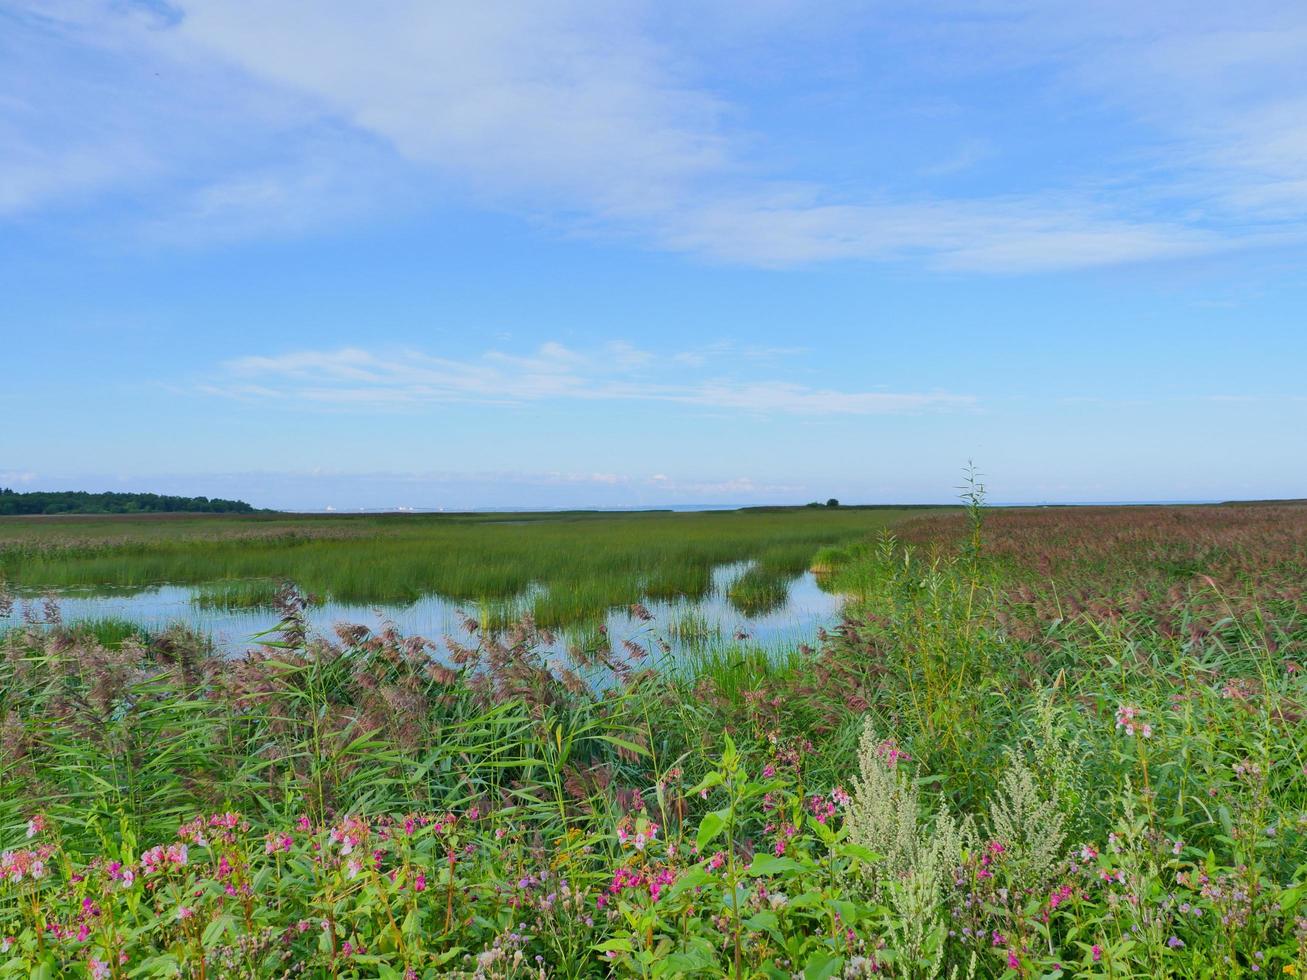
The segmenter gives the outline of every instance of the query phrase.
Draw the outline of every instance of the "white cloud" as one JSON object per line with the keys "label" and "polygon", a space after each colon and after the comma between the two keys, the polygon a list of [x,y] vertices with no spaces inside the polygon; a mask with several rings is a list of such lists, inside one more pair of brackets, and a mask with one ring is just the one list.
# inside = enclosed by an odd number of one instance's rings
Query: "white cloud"
{"label": "white cloud", "polygon": [[198,387],[203,393],[250,400],[282,400],[325,407],[373,408],[412,408],[441,403],[517,404],[550,400],[659,402],[758,415],[862,415],[970,409],[976,405],[972,396],[941,392],[844,391],[803,385],[788,381],[742,380],[729,377],[687,378],[682,354],[658,355],[618,343],[588,354],[549,342],[527,357],[491,351],[476,359],[447,358],[413,350],[374,352],[358,348],[250,356],[228,361],[220,376],[203,381]]}
{"label": "white cloud", "polygon": [[1090,204],[1013,198],[1000,201],[854,205],[823,204],[815,200],[737,201],[704,206],[696,212],[677,215],[664,231],[670,245],[728,260],[771,266],[844,259],[896,259],[913,256],[925,257],[942,267],[1000,272],[1080,267],[1198,254],[1229,246],[1217,234],[1172,223],[1122,221]]}
{"label": "white cloud", "polygon": [[[701,10],[636,1],[436,5],[419,0],[358,4],[335,0],[179,0],[170,14],[140,5],[66,1],[15,5],[0,56],[0,214],[92,201],[111,193],[137,194],[151,238],[204,241],[301,231],[444,200],[473,201],[547,221],[567,233],[612,236],[728,262],[777,267],[828,261],[915,261],[951,269],[1023,272],[1182,257],[1238,246],[1303,240],[1307,206],[1307,85],[1298,68],[1307,58],[1307,13],[1269,3],[1224,7],[1159,0],[1154,4],[939,0],[905,16],[834,5],[714,3]],[[943,74],[1040,68],[1081,102],[1091,99],[1139,128],[1131,158],[1087,159],[1025,193],[931,194],[928,189],[786,180],[765,160],[765,133],[752,133],[706,62],[714,43],[783,49],[788,35],[838,30],[935,57]],[[990,137],[963,139],[924,175],[945,178],[1005,149]]]}
{"label": "white cloud", "polygon": [[677,84],[666,64],[672,56],[640,35],[637,5],[584,3],[435,5],[419,1],[361,5],[300,0],[277,3],[191,0],[177,29],[186,41],[241,66],[252,75],[316,99],[325,110],[391,143],[404,157],[462,175],[494,195],[521,194],[528,200],[555,193],[595,209],[645,209],[649,200],[676,193],[687,178],[720,170],[726,159],[726,141],[714,130],[719,104],[708,94]]}

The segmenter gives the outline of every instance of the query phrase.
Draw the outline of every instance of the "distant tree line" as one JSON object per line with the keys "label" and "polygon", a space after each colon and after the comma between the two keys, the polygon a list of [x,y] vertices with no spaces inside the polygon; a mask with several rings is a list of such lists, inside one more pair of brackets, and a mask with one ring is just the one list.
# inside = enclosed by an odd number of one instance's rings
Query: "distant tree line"
{"label": "distant tree line", "polygon": [[83,514],[124,514],[181,512],[198,513],[252,513],[256,509],[244,501],[199,496],[190,497],[144,493],[129,493],[113,492],[91,493],[83,491],[19,492],[9,488],[0,488],[0,515]]}

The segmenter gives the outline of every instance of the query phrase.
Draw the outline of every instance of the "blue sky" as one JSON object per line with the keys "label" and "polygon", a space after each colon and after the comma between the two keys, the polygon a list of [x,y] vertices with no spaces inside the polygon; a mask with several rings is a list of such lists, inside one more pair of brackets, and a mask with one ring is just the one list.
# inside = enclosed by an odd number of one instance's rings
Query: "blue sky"
{"label": "blue sky", "polygon": [[0,414],[0,482],[21,489],[141,489],[234,496],[277,507],[614,505],[841,500],[875,502],[949,500],[966,459],[975,459],[998,501],[1212,499],[1307,495],[1307,7],[1294,4],[1029,0],[873,3],[720,0],[446,4],[419,0],[189,0],[173,3],[0,0]]}

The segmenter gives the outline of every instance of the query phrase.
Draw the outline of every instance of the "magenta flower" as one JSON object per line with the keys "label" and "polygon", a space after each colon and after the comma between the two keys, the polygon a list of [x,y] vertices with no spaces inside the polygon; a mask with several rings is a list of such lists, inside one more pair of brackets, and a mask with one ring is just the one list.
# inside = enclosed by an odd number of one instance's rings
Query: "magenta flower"
{"label": "magenta flower", "polygon": [[1140,735],[1146,739],[1152,736],[1152,726],[1140,719],[1140,711],[1137,707],[1128,705],[1120,705],[1116,712],[1116,727],[1129,736]]}

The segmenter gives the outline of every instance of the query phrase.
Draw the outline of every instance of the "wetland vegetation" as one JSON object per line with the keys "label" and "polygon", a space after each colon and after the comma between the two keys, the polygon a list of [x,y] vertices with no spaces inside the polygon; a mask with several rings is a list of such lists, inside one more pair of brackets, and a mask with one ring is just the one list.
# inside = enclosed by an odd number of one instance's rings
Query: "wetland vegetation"
{"label": "wetland vegetation", "polygon": [[[633,602],[634,636],[597,632],[555,657],[545,616],[490,630],[472,616],[461,634],[443,641],[344,626],[330,639],[306,636],[303,598],[282,593],[280,630],[250,655],[224,660],[186,630],[103,636],[67,625],[20,625],[5,634],[0,662],[0,976],[644,977],[1295,976],[1307,969],[1306,507],[1105,508],[894,515],[838,509],[786,513],[794,531],[759,547],[757,514],[697,515],[678,525],[693,542],[636,543],[633,519],[585,516],[489,526],[481,516],[441,524],[444,547],[500,571],[449,571],[405,518],[384,544],[367,522],[144,523],[139,531],[91,524],[51,546],[6,530],[6,571],[21,584],[83,585],[123,558],[122,584],[139,585],[186,572],[192,547],[240,578],[290,573],[308,588],[390,588],[402,573],[364,565],[394,544],[399,568],[475,597],[485,582],[581,584],[581,567],[621,582],[593,587],[608,602]],[[651,621],[637,597],[649,584],[702,582],[702,571],[674,577],[674,554],[699,569],[746,558],[787,573],[813,565],[846,598],[842,621],[779,657],[722,641],[687,670],[660,670],[657,638],[678,630],[715,638],[691,610],[674,622]],[[515,573],[499,533],[530,542]],[[354,557],[332,568],[328,543]],[[585,553],[610,541],[613,555]]]}
{"label": "wetland vegetation", "polygon": [[[276,622],[271,610],[279,588],[288,581],[314,602],[398,610],[431,596],[476,615],[484,625],[504,626],[529,613],[538,625],[557,629],[598,627],[607,613],[638,603],[669,602],[688,612],[716,598],[747,618],[781,609],[795,579],[807,570],[819,548],[859,540],[889,526],[911,511],[891,508],[771,509],[714,512],[560,513],[328,516],[81,518],[50,521],[0,521],[0,573],[22,594],[131,595],[166,585],[192,586],[190,601],[203,610],[268,610],[265,626]],[[723,586],[717,573],[729,565],[742,570]]]}

